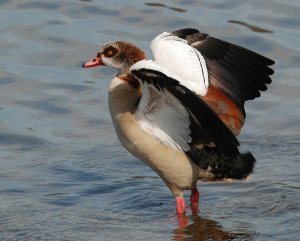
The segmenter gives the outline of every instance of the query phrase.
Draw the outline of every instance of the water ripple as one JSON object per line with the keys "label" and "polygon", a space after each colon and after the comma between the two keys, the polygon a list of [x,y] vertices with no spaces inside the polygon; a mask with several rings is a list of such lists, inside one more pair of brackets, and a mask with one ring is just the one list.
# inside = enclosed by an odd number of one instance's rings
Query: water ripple
{"label": "water ripple", "polygon": [[[179,0],[166,3],[145,2],[80,0],[74,1],[61,0],[29,1],[2,0],[0,11],[1,16],[0,71],[1,100],[0,113],[0,170],[1,240],[198,240],[299,240],[300,198],[299,157],[300,131],[299,64],[300,58],[299,37],[299,21],[300,5],[298,1],[260,0],[248,1],[244,0],[212,1]],[[126,151],[117,139],[107,105],[107,90],[110,80],[117,72],[106,67],[87,71],[81,68],[81,62],[94,57],[101,43],[116,40],[130,41],[145,50],[147,56],[151,58],[149,43],[159,33],[187,27],[194,27],[215,36],[248,48],[276,60],[273,82],[266,93],[256,100],[246,103],[247,119],[240,138],[241,151],[250,150],[258,160],[251,180],[247,182],[217,183],[199,183],[200,197],[200,212],[194,214],[189,206],[189,192],[186,193],[188,227],[178,230],[178,220],[175,210],[175,199],[160,178],[149,168]]]}

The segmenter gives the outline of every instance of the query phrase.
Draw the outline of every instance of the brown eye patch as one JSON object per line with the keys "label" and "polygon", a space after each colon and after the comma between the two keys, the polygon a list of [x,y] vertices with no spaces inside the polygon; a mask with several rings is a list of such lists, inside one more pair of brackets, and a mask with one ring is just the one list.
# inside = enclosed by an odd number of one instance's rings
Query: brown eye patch
{"label": "brown eye patch", "polygon": [[103,52],[104,56],[108,58],[110,58],[114,56],[118,53],[118,51],[115,47],[111,46],[108,46]]}

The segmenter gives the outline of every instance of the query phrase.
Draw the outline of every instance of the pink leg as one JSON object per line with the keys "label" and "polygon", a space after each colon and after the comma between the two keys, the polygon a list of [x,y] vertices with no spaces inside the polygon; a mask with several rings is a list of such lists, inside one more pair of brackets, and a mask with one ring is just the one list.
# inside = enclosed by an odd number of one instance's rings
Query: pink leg
{"label": "pink leg", "polygon": [[183,197],[176,197],[176,207],[178,218],[178,225],[180,229],[185,228],[188,224],[188,219],[185,214],[185,202]]}
{"label": "pink leg", "polygon": [[176,209],[178,214],[183,214],[185,211],[185,202],[183,197],[176,197]]}
{"label": "pink leg", "polygon": [[194,187],[191,191],[191,195],[190,197],[191,205],[192,209],[198,209],[199,195],[199,193],[196,186],[195,189]]}

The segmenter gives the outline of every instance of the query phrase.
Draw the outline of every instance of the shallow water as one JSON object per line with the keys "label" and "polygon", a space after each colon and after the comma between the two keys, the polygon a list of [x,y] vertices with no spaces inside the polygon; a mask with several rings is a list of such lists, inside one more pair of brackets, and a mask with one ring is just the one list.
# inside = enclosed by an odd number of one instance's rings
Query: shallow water
{"label": "shallow water", "polygon": [[[298,240],[300,235],[300,180],[299,176],[300,106],[299,66],[300,60],[300,2],[296,0],[210,1],[182,0],[166,1],[162,3],[137,1],[57,0],[32,1],[0,0],[0,153],[0,240]],[[187,208],[188,226],[184,229],[177,229],[177,217],[175,213],[175,202],[169,191],[162,182],[150,169],[130,155],[120,144],[114,132],[107,106],[107,86],[115,71],[104,68],[85,71],[81,67],[82,62],[94,56],[100,43],[120,39],[132,42],[143,48],[150,56],[149,43],[152,38],[163,31],[170,31],[187,27],[195,27],[214,36],[242,45],[276,60],[274,80],[268,91],[260,98],[247,104],[247,120],[240,139],[242,150],[251,150],[258,162],[251,181],[230,183],[198,183],[201,194],[200,213],[194,214]]]}

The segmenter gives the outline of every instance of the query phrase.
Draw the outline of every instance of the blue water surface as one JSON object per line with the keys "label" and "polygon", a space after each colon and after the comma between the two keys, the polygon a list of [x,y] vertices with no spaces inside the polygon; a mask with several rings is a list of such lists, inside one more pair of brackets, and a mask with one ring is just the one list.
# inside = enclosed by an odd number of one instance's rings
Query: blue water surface
{"label": "blue water surface", "polygon": [[[165,240],[298,240],[300,235],[300,180],[299,176],[300,110],[300,44],[300,2],[296,0],[281,1],[277,0],[226,0],[172,0],[156,2],[115,0],[46,0],[42,1],[26,0],[0,0],[0,216],[0,240]],[[139,45],[151,58],[149,43],[158,33],[187,27],[193,27],[214,36],[241,45],[275,60],[273,82],[261,98],[246,104],[247,120],[239,139],[241,143],[241,150],[250,150],[257,158],[256,169],[251,181],[228,183],[199,183],[200,197],[200,212],[194,215],[187,207],[188,226],[184,229],[178,229],[174,198],[157,175],[123,148],[116,137],[107,106],[107,86],[116,72],[107,68],[88,70],[81,69],[82,62],[94,57],[100,44],[108,41],[123,40]]]}

